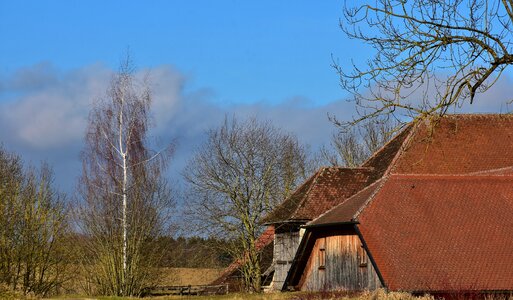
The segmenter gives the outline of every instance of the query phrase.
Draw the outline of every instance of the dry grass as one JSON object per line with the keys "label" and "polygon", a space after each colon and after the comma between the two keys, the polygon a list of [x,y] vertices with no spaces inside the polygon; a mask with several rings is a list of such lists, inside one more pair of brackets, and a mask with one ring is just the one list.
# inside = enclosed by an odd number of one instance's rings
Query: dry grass
{"label": "dry grass", "polygon": [[227,295],[205,296],[177,296],[157,297],[153,299],[166,300],[176,300],[180,299],[197,300],[205,300],[209,299],[218,300],[274,300],[286,300],[291,299],[290,294],[282,293],[260,294],[233,293]]}
{"label": "dry grass", "polygon": [[[378,290],[373,292],[368,292],[357,294],[346,292],[298,292],[258,294],[253,294],[235,293],[226,295],[208,296],[165,296],[145,298],[113,297],[60,297],[51,299],[68,300],[133,300],[137,299],[160,300],[206,300],[210,299],[215,300],[322,300],[326,299],[333,300],[433,300],[438,299],[430,295],[417,297],[408,293],[394,292],[387,292],[383,290]],[[503,297],[498,295],[494,295],[478,299],[491,300],[513,300],[513,298]],[[456,299],[467,299],[465,297]]]}
{"label": "dry grass", "polygon": [[25,295],[24,294],[18,291],[13,291],[6,285],[2,283],[0,283],[0,299],[5,300],[19,300],[17,299],[30,300],[37,299],[36,295],[31,294]]}
{"label": "dry grass", "polygon": [[160,281],[160,285],[167,286],[176,286],[199,285],[208,285],[219,276],[224,269],[191,268],[165,268],[161,270],[163,275]]}
{"label": "dry grass", "polygon": [[[205,296],[165,296],[146,298],[142,299],[157,300],[206,300],[210,299],[215,300],[319,300],[323,299],[342,300],[425,300],[435,300],[432,296],[415,297],[407,293],[387,293],[382,290],[378,290],[378,291],[365,293],[358,295],[346,292],[315,292],[310,293],[304,292],[280,293],[281,292],[262,294],[233,293],[227,295]],[[131,300],[137,298],[119,297],[99,297],[97,298],[60,298],[58,299],[77,300],[95,299],[102,300]]]}
{"label": "dry grass", "polygon": [[387,292],[381,289],[379,290],[365,293],[355,298],[350,298],[356,300],[415,300],[435,300],[435,298],[430,295],[417,297],[412,295],[408,293],[400,292]]}
{"label": "dry grass", "polygon": [[[158,284],[160,286],[176,286],[199,285],[207,285],[217,278],[224,269],[192,268],[160,268],[161,274]],[[75,267],[75,275],[72,280],[66,281],[59,293],[72,294],[87,294],[86,290],[87,290],[85,282],[85,276],[81,270]],[[4,298],[0,293],[0,300]]]}
{"label": "dry grass", "polygon": [[435,300],[435,298],[431,296],[416,297],[408,293],[404,293],[392,292],[388,293],[383,290],[377,290],[377,291],[358,293],[345,291],[333,292],[323,292],[301,293],[297,293],[289,298],[287,299],[294,300],[319,300],[323,299],[344,300],[415,300]]}

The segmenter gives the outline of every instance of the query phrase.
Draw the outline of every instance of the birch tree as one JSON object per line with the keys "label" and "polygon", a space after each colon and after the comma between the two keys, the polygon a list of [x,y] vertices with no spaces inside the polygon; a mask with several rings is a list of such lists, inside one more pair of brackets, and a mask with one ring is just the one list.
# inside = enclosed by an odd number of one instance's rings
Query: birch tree
{"label": "birch tree", "polygon": [[154,270],[150,269],[157,263],[159,249],[155,241],[165,230],[172,203],[171,193],[162,173],[165,169],[170,154],[168,150],[156,152],[149,149],[147,136],[150,115],[151,95],[148,82],[136,80],[129,58],[113,78],[106,98],[97,102],[89,116],[89,124],[85,140],[86,147],[82,154],[83,170],[79,190],[83,201],[78,211],[79,223],[86,236],[84,263],[89,279],[95,287],[95,293],[118,295],[138,295],[146,285],[152,284]]}
{"label": "birch tree", "polygon": [[257,121],[255,118],[240,122],[234,119],[228,119],[219,127],[209,131],[207,140],[197,152],[184,171],[184,176],[189,186],[188,210],[190,219],[189,224],[194,225],[200,232],[228,241],[228,250],[235,259],[243,262],[240,269],[246,288],[250,291],[260,291],[261,285],[260,253],[257,247],[257,240],[263,229],[260,225],[260,219],[293,191],[297,184],[302,182],[311,171],[309,167],[306,150],[293,135],[284,133],[269,123]]}
{"label": "birch tree", "polygon": [[[379,0],[363,4],[348,1],[343,10],[344,16],[340,24],[343,30],[350,38],[358,40],[374,50],[374,56],[368,59],[366,65],[355,65],[351,68],[346,68],[335,62],[335,68],[339,72],[342,86],[345,90],[351,92],[359,113],[353,121],[344,125],[351,125],[363,120],[380,116],[392,116],[402,119],[414,120],[428,116],[445,114],[449,109],[473,103],[479,93],[484,93],[496,82],[507,68],[513,64],[513,2],[505,0],[450,0],[446,1],[432,0]],[[512,99],[504,99],[505,104]]]}

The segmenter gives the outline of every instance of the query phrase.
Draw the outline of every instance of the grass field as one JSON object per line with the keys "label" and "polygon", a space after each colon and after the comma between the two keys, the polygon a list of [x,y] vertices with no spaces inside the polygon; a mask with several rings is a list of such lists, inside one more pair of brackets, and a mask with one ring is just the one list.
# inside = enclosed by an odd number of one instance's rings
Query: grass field
{"label": "grass field", "polygon": [[50,298],[47,300],[131,300],[140,299],[157,300],[178,300],[182,299],[187,300],[206,300],[210,299],[215,300],[294,300],[319,300],[323,299],[344,300],[411,300],[415,299],[422,300],[434,300],[432,296],[416,297],[406,293],[387,293],[382,290],[356,295],[343,292],[329,292],[307,293],[303,292],[281,293],[255,294],[234,294],[211,296],[168,296],[145,298],[115,297],[66,297]]}
{"label": "grass field", "polygon": [[161,281],[158,285],[168,286],[203,285],[208,285],[220,275],[224,269],[218,269],[196,268],[163,268]]}
{"label": "grass field", "polygon": [[[408,300],[412,299],[427,300],[434,300],[432,296],[418,297],[414,297],[407,293],[387,293],[381,289],[377,291],[358,294],[343,292],[318,292],[314,293],[298,292],[255,294],[232,293],[227,295],[205,296],[165,296],[141,298],[119,297],[95,297],[79,295],[65,295],[57,297],[47,298],[47,300],[133,300],[137,299],[160,300],[207,300],[209,299],[216,300],[311,300],[330,299],[351,300]],[[199,285],[208,284],[219,275],[222,269],[200,269],[174,268],[174,269],[164,269],[161,285]],[[0,299],[9,299],[7,300],[21,299],[19,294],[2,293],[0,288]],[[24,298],[27,300],[31,300],[36,298]]]}

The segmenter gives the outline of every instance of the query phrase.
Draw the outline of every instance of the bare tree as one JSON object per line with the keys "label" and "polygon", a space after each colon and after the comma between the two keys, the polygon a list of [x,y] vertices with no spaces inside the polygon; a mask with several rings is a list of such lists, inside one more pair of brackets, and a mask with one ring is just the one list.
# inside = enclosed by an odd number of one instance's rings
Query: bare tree
{"label": "bare tree", "polygon": [[154,278],[159,251],[156,240],[165,230],[172,205],[172,200],[169,188],[162,175],[170,153],[166,151],[154,152],[149,149],[147,137],[151,99],[151,94],[147,83],[136,80],[129,57],[113,78],[106,98],[98,102],[90,113],[88,130],[86,136],[86,146],[82,156],[83,164],[83,172],[79,187],[82,203],[78,210],[79,223],[86,238],[84,259],[88,277],[95,284],[95,293],[121,295],[138,295],[146,285],[151,285]]}
{"label": "bare tree", "polygon": [[378,0],[371,4],[366,4],[354,7],[352,1],[344,9],[344,18],[340,25],[349,37],[370,45],[375,51],[375,55],[364,68],[356,66],[349,72],[336,62],[335,67],[340,75],[342,87],[353,94],[360,115],[345,125],[350,125],[366,119],[378,116],[395,116],[402,120],[400,114],[408,116],[410,120],[432,115],[440,115],[446,113],[449,108],[473,102],[477,93],[485,92],[495,83],[507,66],[513,64],[512,41],[513,2],[504,0],[415,0],[411,1],[395,0]]}
{"label": "bare tree", "polygon": [[381,148],[384,144],[390,140],[399,124],[388,119],[384,119],[377,122],[374,120],[371,121],[367,120],[352,127],[347,130],[340,130],[332,135],[329,147],[323,146],[320,151],[321,159],[334,166],[358,167],[374,153]]}
{"label": "bare tree", "polygon": [[240,123],[234,118],[230,120],[226,119],[220,127],[209,131],[208,139],[184,170],[184,176],[189,185],[189,206],[188,210],[190,221],[203,233],[230,241],[228,249],[232,257],[242,262],[241,270],[245,285],[249,291],[260,291],[261,283],[260,255],[257,245],[257,240],[263,229],[260,225],[260,218],[291,193],[296,185],[304,179],[309,173],[305,149],[293,135],[283,133],[269,123],[262,123],[253,118]]}
{"label": "bare tree", "polygon": [[66,271],[67,261],[69,252],[64,248],[64,243],[68,229],[63,201],[64,196],[56,191],[52,185],[52,171],[48,166],[43,164],[39,170],[32,168],[25,170],[20,157],[15,154],[9,153],[0,147],[0,284],[4,284],[15,291],[19,291],[25,294],[32,293],[39,296],[44,296],[50,293],[55,293],[67,277]]}

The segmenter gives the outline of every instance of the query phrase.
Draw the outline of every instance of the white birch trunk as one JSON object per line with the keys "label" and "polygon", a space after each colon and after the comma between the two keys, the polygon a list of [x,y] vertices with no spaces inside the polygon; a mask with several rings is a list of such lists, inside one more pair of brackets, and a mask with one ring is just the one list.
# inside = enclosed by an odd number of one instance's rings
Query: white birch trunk
{"label": "white birch trunk", "polygon": [[[123,267],[122,284],[122,288],[125,288],[125,283],[127,267],[127,211],[127,201],[126,188],[127,180],[126,159],[126,155],[123,155],[123,183],[122,187],[123,203],[122,202],[123,208],[122,224],[123,232]],[[122,293],[123,295],[123,290]]]}
{"label": "white birch trunk", "polygon": [[123,148],[123,113],[124,99],[122,95],[121,100],[119,119],[119,151],[122,161],[123,176],[122,181],[122,231],[123,237],[122,254],[123,266],[121,282],[121,295],[124,295],[125,281],[126,279],[127,261],[127,199],[126,186],[127,188],[127,147]]}

